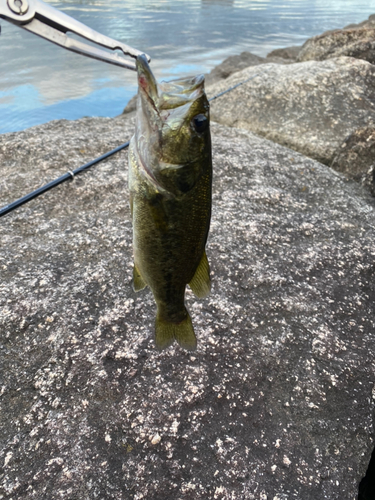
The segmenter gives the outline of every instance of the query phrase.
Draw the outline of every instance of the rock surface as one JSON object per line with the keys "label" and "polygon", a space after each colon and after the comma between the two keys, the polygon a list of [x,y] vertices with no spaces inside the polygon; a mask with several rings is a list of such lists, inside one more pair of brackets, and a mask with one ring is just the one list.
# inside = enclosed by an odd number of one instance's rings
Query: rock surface
{"label": "rock surface", "polygon": [[267,56],[267,58],[261,57],[246,51],[238,55],[229,56],[220,64],[215,67],[206,77],[206,85],[210,85],[216,82],[227,78],[231,75],[248,67],[271,63],[282,64],[288,64],[292,62],[289,58],[285,58],[282,56]]}
{"label": "rock surface", "polygon": [[349,177],[365,185],[370,189],[371,193],[375,196],[375,127],[373,126],[358,129],[348,136],[336,153],[331,165],[334,169],[343,173]]}
{"label": "rock surface", "polygon": [[301,46],[292,46],[288,47],[276,49],[267,54],[267,58],[269,59],[275,57],[280,57],[285,59],[289,59],[293,61],[295,61],[301,49]]}
{"label": "rock surface", "polygon": [[257,75],[256,77],[227,94],[226,96],[211,103],[211,115],[214,120],[226,125],[245,128],[276,142],[289,147],[326,164],[331,164],[336,152],[347,136],[355,130],[375,123],[375,66],[365,61],[346,57],[341,57],[320,62],[314,61],[285,65],[270,64],[254,68],[248,68],[231,76],[225,81],[216,83],[208,88],[208,95],[212,96],[230,87]]}
{"label": "rock surface", "polygon": [[350,25],[343,29],[328,31],[320,35],[311,38],[306,41],[302,47],[297,57],[297,61],[320,60],[342,56],[347,56],[365,60],[375,65],[375,16],[370,16],[369,20],[357,25]]}
{"label": "rock surface", "polygon": [[[126,186],[127,156],[125,151],[0,220],[1,381],[0,386],[0,499],[158,500],[226,499],[265,500],[356,500],[358,485],[366,470],[372,449],[374,405],[375,293],[374,202],[359,185],[313,160],[244,131],[212,125],[215,176],[212,227],[207,248],[214,282],[211,297],[199,302],[188,292],[188,304],[198,336],[198,351],[188,354],[176,346],[159,354],[151,342],[155,310],[149,291],[134,294],[131,287],[132,261],[130,217]],[[120,117],[113,119],[84,119],[74,122],[54,122],[19,133],[0,136],[1,205],[116,146],[116,138],[129,139],[134,123]]]}
{"label": "rock surface", "polygon": [[357,27],[362,27],[360,26],[375,24],[375,14],[373,14],[369,16],[368,19],[363,21],[359,23],[352,23],[344,27],[344,29],[349,29]]}
{"label": "rock surface", "polygon": [[129,101],[123,111],[123,114],[128,114],[136,111],[137,95],[136,93]]}

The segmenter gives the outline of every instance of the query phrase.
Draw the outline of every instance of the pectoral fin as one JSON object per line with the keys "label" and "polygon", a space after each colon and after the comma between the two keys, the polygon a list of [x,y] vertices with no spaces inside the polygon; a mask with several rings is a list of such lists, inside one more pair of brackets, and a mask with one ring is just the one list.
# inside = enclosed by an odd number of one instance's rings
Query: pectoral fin
{"label": "pectoral fin", "polygon": [[209,264],[207,259],[206,252],[204,251],[200,262],[192,280],[190,281],[189,285],[194,294],[199,298],[203,298],[209,295],[211,288],[211,283],[209,273]]}
{"label": "pectoral fin", "polygon": [[133,288],[135,292],[137,292],[145,288],[147,285],[143,278],[142,277],[138,269],[134,263],[133,272]]}

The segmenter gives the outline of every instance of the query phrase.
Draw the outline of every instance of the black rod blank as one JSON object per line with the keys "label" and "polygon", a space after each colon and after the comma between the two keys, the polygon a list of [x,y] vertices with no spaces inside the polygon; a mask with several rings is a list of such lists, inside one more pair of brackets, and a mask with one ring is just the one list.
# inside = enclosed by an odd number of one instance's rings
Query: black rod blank
{"label": "black rod blank", "polygon": [[25,196],[5,206],[0,209],[0,217],[1,217],[31,200],[53,188],[66,181],[74,178],[74,176],[88,169],[94,165],[120,151],[128,147],[129,145],[129,140],[127,142],[110,151],[99,157],[83,165],[71,172],[68,172],[56,179],[41,187],[37,189]]}
{"label": "black rod blank", "polygon": [[239,83],[219,93],[213,97],[209,99],[209,103],[210,102],[220,97],[228,92],[229,92],[255,78],[259,74],[256,74],[246,80]]}

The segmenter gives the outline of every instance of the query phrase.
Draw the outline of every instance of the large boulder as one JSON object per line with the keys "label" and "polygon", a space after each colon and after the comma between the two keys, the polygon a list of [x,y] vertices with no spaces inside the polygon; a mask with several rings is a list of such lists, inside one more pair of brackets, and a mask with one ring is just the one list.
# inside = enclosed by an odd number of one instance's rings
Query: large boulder
{"label": "large boulder", "polygon": [[266,57],[270,60],[269,62],[273,62],[270,59],[274,57],[280,57],[284,59],[288,59],[292,61],[293,62],[296,60],[301,49],[301,46],[290,46],[288,47],[275,49],[269,53],[268,53]]}
{"label": "large boulder", "polygon": [[343,143],[337,150],[332,162],[331,167],[343,173],[349,177],[367,186],[372,194],[375,196],[375,126],[370,126],[355,130],[347,137]]}
{"label": "large boulder", "polygon": [[375,14],[373,14],[369,16],[367,20],[365,20],[359,23],[351,23],[348,25],[344,27],[344,29],[348,29],[365,26],[366,25],[374,25],[375,23]]}
{"label": "large boulder", "polygon": [[306,41],[302,47],[297,57],[297,61],[320,60],[342,56],[348,56],[365,60],[375,65],[375,20],[374,16],[370,16],[369,20],[357,25],[350,25],[342,29],[328,31],[320,35],[311,38]]}
{"label": "large boulder", "polygon": [[249,129],[257,134],[289,147],[329,165],[338,149],[348,135],[358,128],[375,124],[375,66],[365,61],[346,57],[341,57],[320,62],[314,61],[284,65],[272,64],[248,68],[231,76],[226,80],[208,87],[209,96],[213,96],[236,84],[244,82],[241,86],[212,102],[211,113],[213,119],[223,124]]}
{"label": "large boulder", "polygon": [[265,58],[245,51],[238,55],[231,55],[213,69],[210,73],[206,75],[206,85],[210,85],[216,82],[227,78],[231,75],[248,67],[271,63],[284,64],[288,64],[292,62],[291,58],[285,58],[282,56],[270,55]]}
{"label": "large boulder", "polygon": [[135,94],[129,101],[125,107],[123,111],[123,114],[128,114],[132,113],[136,111],[137,98],[137,94]]}
{"label": "large boulder", "polygon": [[[0,219],[1,382],[0,387],[0,497],[18,499],[140,500],[193,499],[354,499],[371,454],[373,436],[375,324],[374,204],[361,187],[321,164],[246,131],[212,125],[214,165],[213,214],[208,250],[214,284],[210,297],[200,302],[188,293],[187,300],[198,337],[198,350],[191,354],[175,346],[162,353],[155,351],[152,340],[155,307],[149,290],[136,294],[131,289],[132,261],[132,235],[126,182],[127,154],[123,152]],[[131,136],[134,122],[121,118],[54,122],[19,133],[0,136],[1,199],[3,204],[105,152]]]}

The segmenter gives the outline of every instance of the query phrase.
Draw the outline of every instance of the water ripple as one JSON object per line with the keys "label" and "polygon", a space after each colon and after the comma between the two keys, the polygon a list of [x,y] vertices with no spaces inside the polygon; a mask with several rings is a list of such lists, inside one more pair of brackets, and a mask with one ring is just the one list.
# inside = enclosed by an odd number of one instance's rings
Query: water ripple
{"label": "water ripple", "polygon": [[[153,59],[152,64],[157,78],[169,79],[192,73],[208,72],[212,67],[229,55],[246,50],[263,56],[275,48],[303,43],[309,37],[330,29],[342,27],[350,23],[362,21],[375,11],[375,5],[368,1],[355,0],[316,0],[309,2],[302,0],[292,0],[281,2],[277,0],[165,0],[161,1],[143,0],[114,0],[110,2],[99,0],[48,0],[52,5],[102,33],[149,53]],[[0,39],[0,133],[19,130],[54,119],[62,118],[73,119],[83,116],[114,116],[121,113],[127,102],[136,91],[136,77],[135,73],[70,53],[3,21]]]}

